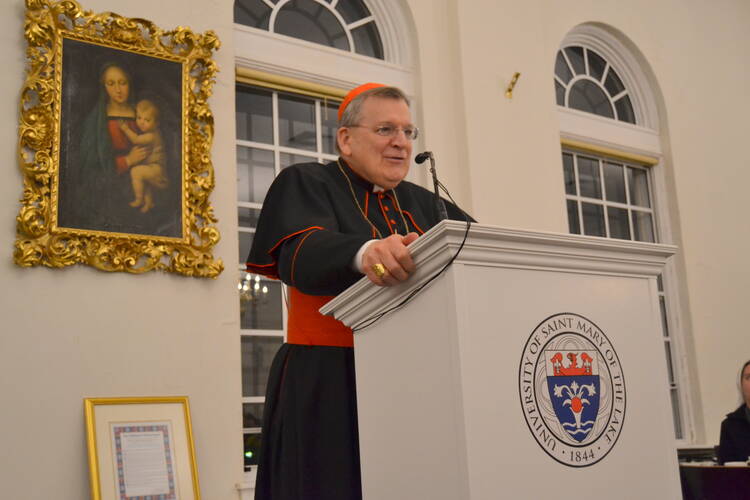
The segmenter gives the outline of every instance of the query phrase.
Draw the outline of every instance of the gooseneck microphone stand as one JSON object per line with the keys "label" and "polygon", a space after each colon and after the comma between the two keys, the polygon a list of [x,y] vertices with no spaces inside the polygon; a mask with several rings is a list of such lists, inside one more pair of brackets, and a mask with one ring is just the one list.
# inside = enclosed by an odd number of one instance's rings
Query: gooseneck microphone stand
{"label": "gooseneck microphone stand", "polygon": [[428,157],[430,161],[430,168],[429,170],[431,174],[433,182],[435,197],[435,203],[439,220],[444,220],[448,218],[447,211],[444,203],[439,194],[439,184],[436,172],[434,155],[430,151],[426,151],[415,156],[415,162],[418,164],[422,164]]}

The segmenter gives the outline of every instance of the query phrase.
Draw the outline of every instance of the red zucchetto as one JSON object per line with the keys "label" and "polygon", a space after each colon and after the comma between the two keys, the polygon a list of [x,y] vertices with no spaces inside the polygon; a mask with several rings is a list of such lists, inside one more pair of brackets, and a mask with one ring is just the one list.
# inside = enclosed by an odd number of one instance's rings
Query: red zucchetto
{"label": "red zucchetto", "polygon": [[338,120],[340,121],[346,108],[351,101],[359,95],[364,92],[375,88],[387,86],[383,84],[370,82],[359,86],[353,89],[346,95],[344,99],[341,103],[338,110]]}

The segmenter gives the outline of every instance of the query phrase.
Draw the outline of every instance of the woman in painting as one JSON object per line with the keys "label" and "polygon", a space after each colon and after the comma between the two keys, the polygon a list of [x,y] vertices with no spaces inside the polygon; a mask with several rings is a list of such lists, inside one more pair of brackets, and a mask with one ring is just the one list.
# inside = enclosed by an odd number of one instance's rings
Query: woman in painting
{"label": "woman in painting", "polygon": [[108,63],[103,66],[100,76],[100,97],[84,121],[81,132],[80,163],[77,170],[80,174],[77,180],[79,195],[74,202],[77,206],[77,222],[73,227],[114,232],[140,232],[142,214],[128,205],[133,195],[128,170],[146,158],[149,148],[133,145],[121,128],[126,123],[133,131],[138,131],[135,122],[136,114],[132,99],[132,77],[122,64]]}

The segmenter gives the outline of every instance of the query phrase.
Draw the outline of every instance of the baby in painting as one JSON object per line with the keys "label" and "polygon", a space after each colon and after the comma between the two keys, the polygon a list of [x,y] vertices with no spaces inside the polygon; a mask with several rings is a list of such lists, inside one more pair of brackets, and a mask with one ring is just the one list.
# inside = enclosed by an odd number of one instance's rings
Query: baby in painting
{"label": "baby in painting", "polygon": [[164,155],[162,138],[159,128],[159,109],[151,100],[143,99],[136,104],[136,125],[141,133],[137,133],[130,128],[127,123],[122,123],[121,128],[128,138],[134,145],[148,147],[150,152],[144,160],[130,169],[134,198],[129,206],[140,207],[141,213],[146,213],[154,207],[154,201],[153,194],[155,189],[163,189],[168,186],[164,170]]}

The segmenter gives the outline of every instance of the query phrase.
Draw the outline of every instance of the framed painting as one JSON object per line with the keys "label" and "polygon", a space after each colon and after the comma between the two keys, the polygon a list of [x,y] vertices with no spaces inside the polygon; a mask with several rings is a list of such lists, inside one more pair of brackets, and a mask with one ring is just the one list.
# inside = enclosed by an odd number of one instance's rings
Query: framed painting
{"label": "framed painting", "polygon": [[200,493],[188,398],[183,396],[173,397],[158,397],[88,398],[84,400],[84,409],[88,450],[89,475],[92,500],[200,500]]}
{"label": "framed painting", "polygon": [[210,151],[213,135],[213,121],[208,102],[217,69],[211,54],[220,44],[212,31],[197,35],[185,27],[166,32],[145,19],[127,18],[108,12],[97,14],[84,10],[74,1],[26,0],[27,72],[20,101],[19,162],[25,179],[17,230],[14,260],[20,266],[64,267],[81,262],[103,270],[140,273],[156,269],[192,276],[215,277],[224,269],[221,260],[213,259],[212,248],[220,239],[209,198],[214,182]]}

